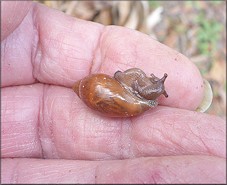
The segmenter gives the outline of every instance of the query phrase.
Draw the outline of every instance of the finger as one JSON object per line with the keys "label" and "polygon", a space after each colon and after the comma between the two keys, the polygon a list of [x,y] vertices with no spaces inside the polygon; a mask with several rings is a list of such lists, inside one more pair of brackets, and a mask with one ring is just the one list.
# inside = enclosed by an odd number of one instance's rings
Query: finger
{"label": "finger", "polygon": [[83,104],[77,96],[76,98],[73,91],[67,88],[52,86],[33,85],[27,86],[4,88],[2,92],[2,157],[29,157],[75,159],[95,160],[116,159],[132,158],[146,156],[184,155],[189,154],[194,155],[199,154],[220,156],[225,158],[226,152],[225,148],[226,144],[225,135],[226,137],[225,122],[221,118],[196,112],[165,107],[160,107],[152,109],[140,116],[129,119],[115,119],[102,116],[93,111]]}
{"label": "finger", "polygon": [[31,6],[32,2],[26,1],[3,1],[1,4],[1,16],[2,14],[1,21],[1,40],[3,40],[10,34],[14,31],[23,20],[24,18],[27,14]]}
{"label": "finger", "polygon": [[170,157],[141,158],[126,160],[104,161],[83,161],[61,160],[24,159],[2,159],[2,182],[5,183],[84,183],[141,183],[145,184],[162,183],[226,183],[226,175],[225,171],[226,167],[226,160],[218,157],[198,156],[178,156]]}
{"label": "finger", "polygon": [[16,31],[2,43],[3,57],[3,86],[17,85],[33,83],[36,80],[43,83],[61,85],[71,87],[74,82],[91,73],[103,72],[112,76],[116,70],[125,70],[132,67],[138,67],[145,71],[147,75],[154,73],[157,77],[162,77],[165,72],[169,75],[166,81],[166,90],[169,96],[167,99],[162,97],[160,99],[160,104],[194,110],[200,103],[203,96],[203,83],[202,78],[197,68],[185,57],[179,53],[156,41],[146,35],[133,30],[114,26],[109,26],[105,27],[99,24],[72,18],[58,11],[47,8],[38,4],[33,4],[31,9]]}
{"label": "finger", "polygon": [[27,156],[30,157],[42,157],[42,148],[40,144],[39,133],[39,113],[43,95],[42,97],[43,85],[31,85],[29,86],[22,86],[3,88],[1,96],[2,100],[2,107],[1,111],[2,119],[2,128],[1,132],[2,136],[2,151],[3,153],[2,157],[8,156],[23,157]]}

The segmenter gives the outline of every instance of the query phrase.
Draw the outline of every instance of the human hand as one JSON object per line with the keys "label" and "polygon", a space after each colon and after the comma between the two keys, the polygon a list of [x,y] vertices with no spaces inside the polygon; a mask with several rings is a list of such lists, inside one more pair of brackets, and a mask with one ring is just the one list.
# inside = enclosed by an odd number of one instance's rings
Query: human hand
{"label": "human hand", "polygon": [[[193,111],[201,102],[203,95],[203,80],[197,68],[184,56],[162,44],[139,32],[116,26],[106,26],[81,20],[67,16],[60,12],[32,2],[6,2],[2,3],[2,125],[2,183],[226,183],[226,157],[225,122],[218,117]],[[91,73],[102,72],[111,75],[118,70],[124,70],[133,67],[142,68],[147,74],[153,73],[159,77],[167,72],[168,76],[165,84],[169,97],[159,99],[160,106],[149,110],[139,117],[119,119],[104,117],[95,113],[85,105],[71,89],[74,82]]]}

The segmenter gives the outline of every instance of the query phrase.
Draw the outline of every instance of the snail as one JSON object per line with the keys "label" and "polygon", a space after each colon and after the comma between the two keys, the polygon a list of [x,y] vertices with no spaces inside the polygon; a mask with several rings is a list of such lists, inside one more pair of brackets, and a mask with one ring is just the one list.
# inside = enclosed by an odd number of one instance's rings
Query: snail
{"label": "snail", "polygon": [[114,117],[127,117],[136,116],[143,113],[147,110],[152,107],[156,107],[158,103],[156,99],[162,94],[166,97],[169,97],[165,90],[164,83],[167,77],[166,72],[163,77],[160,79],[153,74],[149,77],[140,69],[136,68],[132,68],[123,72],[119,71],[115,72],[114,77],[104,74],[92,74],[76,82],[72,87],[74,91],[85,104],[92,109],[97,111],[107,116]]}

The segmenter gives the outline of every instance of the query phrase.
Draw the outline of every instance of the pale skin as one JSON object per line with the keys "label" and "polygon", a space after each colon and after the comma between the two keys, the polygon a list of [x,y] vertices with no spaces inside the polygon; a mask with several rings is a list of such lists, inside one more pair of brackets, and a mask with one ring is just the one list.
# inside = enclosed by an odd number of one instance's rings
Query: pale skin
{"label": "pale skin", "polygon": [[[1,177],[2,183],[226,183],[226,138],[225,121],[218,117],[194,111],[201,101],[203,96],[203,85],[202,78],[197,68],[184,56],[144,34],[122,27],[106,26],[73,18],[60,12],[32,2],[4,2],[2,4],[2,30],[1,34],[2,60],[2,103],[1,148],[2,160]],[[118,70],[123,71],[132,67],[139,67],[148,75],[153,73],[160,78],[164,73],[168,74],[165,84],[169,98],[162,96],[159,100],[160,106],[150,110],[138,117],[120,119],[104,117],[95,113],[86,106],[71,89],[73,83],[89,74],[101,72],[111,75]]]}

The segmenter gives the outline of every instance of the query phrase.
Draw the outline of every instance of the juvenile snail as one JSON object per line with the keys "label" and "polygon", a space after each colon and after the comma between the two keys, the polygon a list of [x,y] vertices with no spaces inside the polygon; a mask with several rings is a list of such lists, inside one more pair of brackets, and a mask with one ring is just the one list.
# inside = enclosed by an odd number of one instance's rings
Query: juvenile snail
{"label": "juvenile snail", "polygon": [[73,85],[73,89],[76,93],[83,101],[87,106],[107,116],[114,117],[129,117],[138,115],[149,109],[151,107],[156,107],[158,104],[156,100],[162,93],[165,97],[169,97],[165,91],[164,82],[167,76],[166,72],[163,77],[160,79],[153,74],[151,74],[151,77],[147,77],[145,73],[141,70],[137,68],[132,68],[123,72],[119,71],[115,72],[114,77],[104,74],[93,74],[86,77],[80,80]]}

